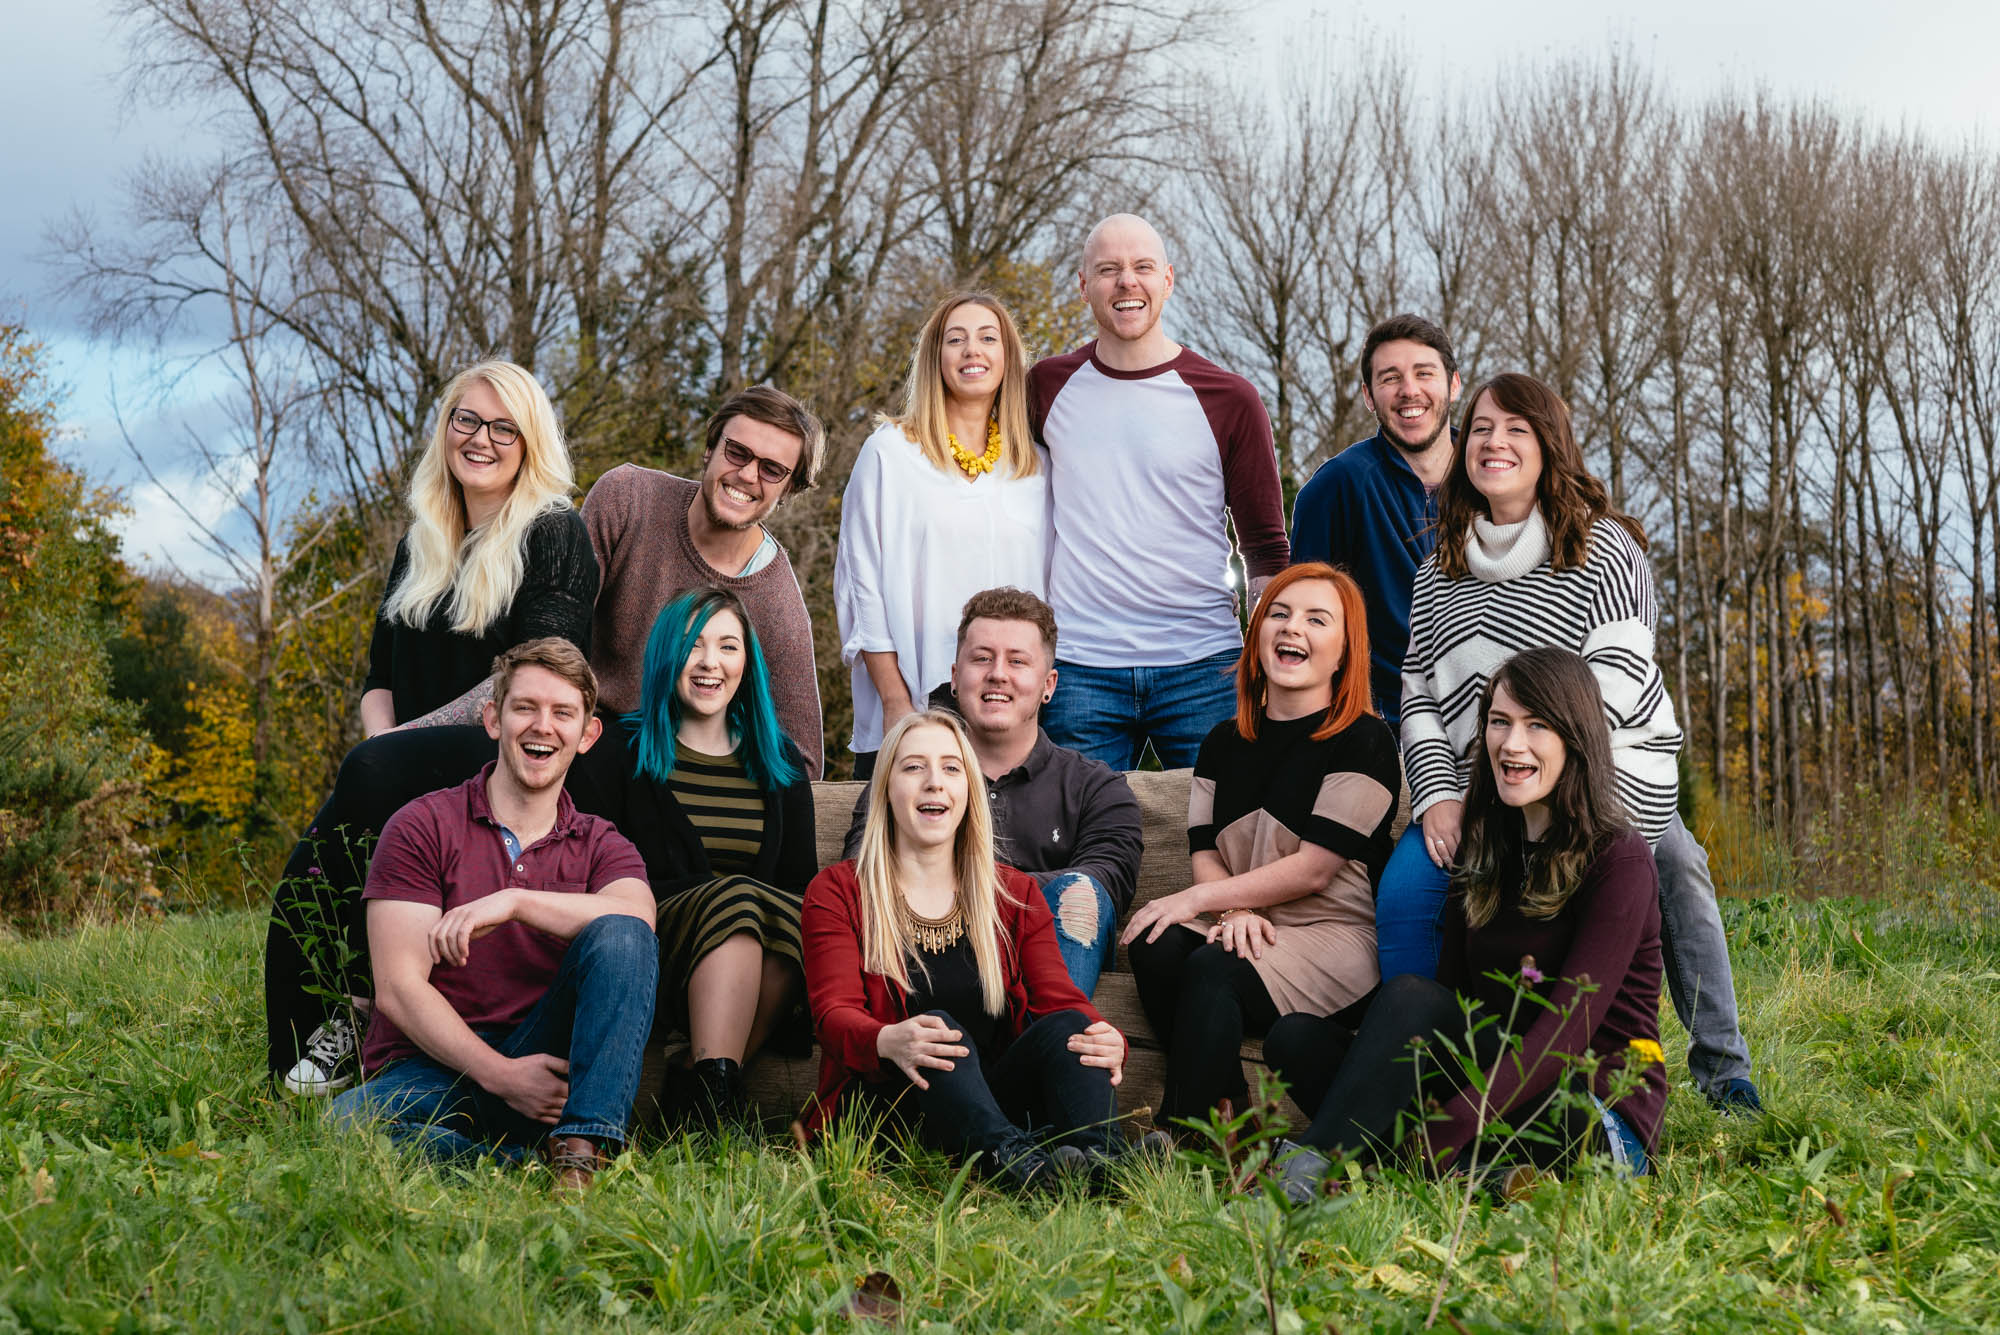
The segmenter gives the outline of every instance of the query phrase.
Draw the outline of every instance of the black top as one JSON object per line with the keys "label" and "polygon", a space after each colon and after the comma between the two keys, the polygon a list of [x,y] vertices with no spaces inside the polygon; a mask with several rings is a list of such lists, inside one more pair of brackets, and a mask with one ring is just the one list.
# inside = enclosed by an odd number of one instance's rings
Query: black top
{"label": "black top", "polygon": [[[580,809],[608,816],[641,853],[655,899],[662,901],[683,890],[731,872],[748,876],[772,888],[801,896],[818,871],[812,782],[804,777],[804,761],[795,748],[787,752],[802,776],[785,788],[762,792],[762,816],[755,853],[727,868],[715,865],[702,834],[669,785],[636,774],[636,734],[620,719],[602,716],[605,729],[596,746],[578,756],[566,778],[566,787]],[[674,775],[681,775],[688,759],[678,746]]]}
{"label": "black top", "polygon": [[920,949],[911,952],[905,963],[912,983],[907,995],[907,1014],[914,1016],[933,1010],[944,1010],[956,1020],[963,1031],[966,1046],[983,1055],[990,1055],[998,1030],[999,1017],[985,1013],[980,981],[969,935],[963,935],[941,954],[931,954]]}
{"label": "black top", "polygon": [[[588,653],[591,616],[598,588],[598,566],[583,519],[575,509],[566,507],[539,515],[525,535],[523,579],[508,609],[480,636],[451,630],[448,610],[442,601],[421,628],[392,622],[378,609],[364,690],[387,689],[393,693],[396,723],[418,718],[458,698],[491,674],[494,657],[513,645],[543,636],[560,636]],[[398,545],[385,590],[382,609],[408,570],[408,535]]]}
{"label": "black top", "polygon": [[1323,721],[1322,714],[1289,720],[1262,719],[1255,742],[1243,740],[1232,718],[1216,726],[1203,741],[1195,766],[1196,785],[1212,785],[1213,803],[1206,821],[1190,821],[1189,852],[1218,851],[1233,874],[1240,874],[1267,860],[1247,854],[1267,851],[1272,838],[1262,826],[1271,821],[1298,838],[1365,865],[1370,882],[1378,881],[1393,845],[1390,836],[1401,773],[1394,736],[1379,716],[1365,712],[1342,730],[1320,741],[1310,735]]}

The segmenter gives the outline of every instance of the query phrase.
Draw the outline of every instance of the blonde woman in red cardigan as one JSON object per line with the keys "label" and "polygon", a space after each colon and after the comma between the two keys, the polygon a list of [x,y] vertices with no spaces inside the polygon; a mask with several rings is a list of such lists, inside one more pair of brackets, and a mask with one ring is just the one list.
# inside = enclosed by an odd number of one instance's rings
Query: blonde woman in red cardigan
{"label": "blonde woman in red cardigan", "polygon": [[1122,1078],[1126,1041],[1074,986],[1062,961],[1049,908],[1031,877],[996,863],[986,794],[968,738],[954,715],[939,710],[907,715],[886,735],[869,794],[869,815],[858,857],[822,870],[806,891],[802,919],[806,979],[815,1032],[823,1054],[821,1080],[806,1123],[813,1134],[856,1102],[891,1110],[933,1148],[980,1157],[988,1174],[1025,1193],[1053,1191],[1060,1169],[1101,1180],[1111,1152],[1116,1086]]}

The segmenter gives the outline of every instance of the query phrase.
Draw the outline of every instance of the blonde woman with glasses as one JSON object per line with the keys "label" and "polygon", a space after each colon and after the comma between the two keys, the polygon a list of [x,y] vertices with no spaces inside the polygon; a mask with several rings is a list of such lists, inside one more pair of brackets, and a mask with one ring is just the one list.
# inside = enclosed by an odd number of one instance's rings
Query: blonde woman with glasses
{"label": "blonde woman with glasses", "polygon": [[444,388],[428,447],[414,471],[407,499],[412,521],[396,552],[374,634],[361,708],[363,730],[370,738],[393,727],[477,723],[495,656],[515,644],[547,635],[567,639],[586,651],[599,574],[584,522],[570,500],[574,483],[566,445],[547,394],[529,372],[511,362],[488,360],[464,369]]}
{"label": "blonde woman with glasses", "polygon": [[889,730],[874,777],[859,856],[821,871],[806,891],[801,924],[808,1000],[822,1056],[821,1080],[805,1121],[815,1134],[835,1115],[888,1116],[911,1127],[926,1145],[979,1161],[984,1171],[1015,1190],[1038,1195],[1056,1188],[1059,1169],[1100,1184],[1111,1159],[1111,1127],[1127,1043],[1073,985],[1058,948],[1051,913],[1033,878],[995,862],[990,811],[972,747],[956,716],[943,710],[908,714]]}
{"label": "blonde woman with glasses", "polygon": [[956,654],[957,629],[965,600],[984,589],[1009,586],[1046,596],[1049,541],[1048,472],[1031,437],[1027,400],[1028,362],[1014,320],[1004,305],[990,294],[961,292],[946,297],[932,309],[919,335],[905,385],[902,415],[883,418],[861,448],[843,496],[834,588],[844,661],[850,665],[854,718],[850,744],[859,778],[869,777],[885,730],[903,716],[923,708],[930,693],[949,679]]}

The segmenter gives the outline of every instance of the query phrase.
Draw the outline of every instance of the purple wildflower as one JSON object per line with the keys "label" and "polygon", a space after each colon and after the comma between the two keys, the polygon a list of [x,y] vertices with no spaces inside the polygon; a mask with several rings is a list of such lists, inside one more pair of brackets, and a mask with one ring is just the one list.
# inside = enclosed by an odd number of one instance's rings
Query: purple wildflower
{"label": "purple wildflower", "polygon": [[1538,969],[1532,956],[1523,956],[1520,962],[1520,974],[1522,979],[1529,984],[1538,984],[1545,981],[1545,975]]}

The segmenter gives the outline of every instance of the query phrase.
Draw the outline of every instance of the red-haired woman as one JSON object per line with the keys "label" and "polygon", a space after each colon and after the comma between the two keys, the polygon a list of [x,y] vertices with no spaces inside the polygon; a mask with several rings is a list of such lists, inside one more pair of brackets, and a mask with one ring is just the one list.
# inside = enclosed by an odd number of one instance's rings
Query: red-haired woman
{"label": "red-haired woman", "polygon": [[1395,737],[1371,706],[1365,607],[1354,579],[1324,563],[1293,565],[1272,580],[1257,604],[1237,672],[1238,715],[1212,729],[1199,750],[1190,799],[1189,832],[1194,884],[1137,909],[1124,933],[1142,1005],[1169,1058],[1159,1122],[1203,1116],[1227,1097],[1241,1107],[1245,1084],[1238,1053],[1245,1031],[1261,1034],[1286,1013],[1333,1014],[1364,998],[1377,984],[1372,887],[1389,855],[1400,773]]}

